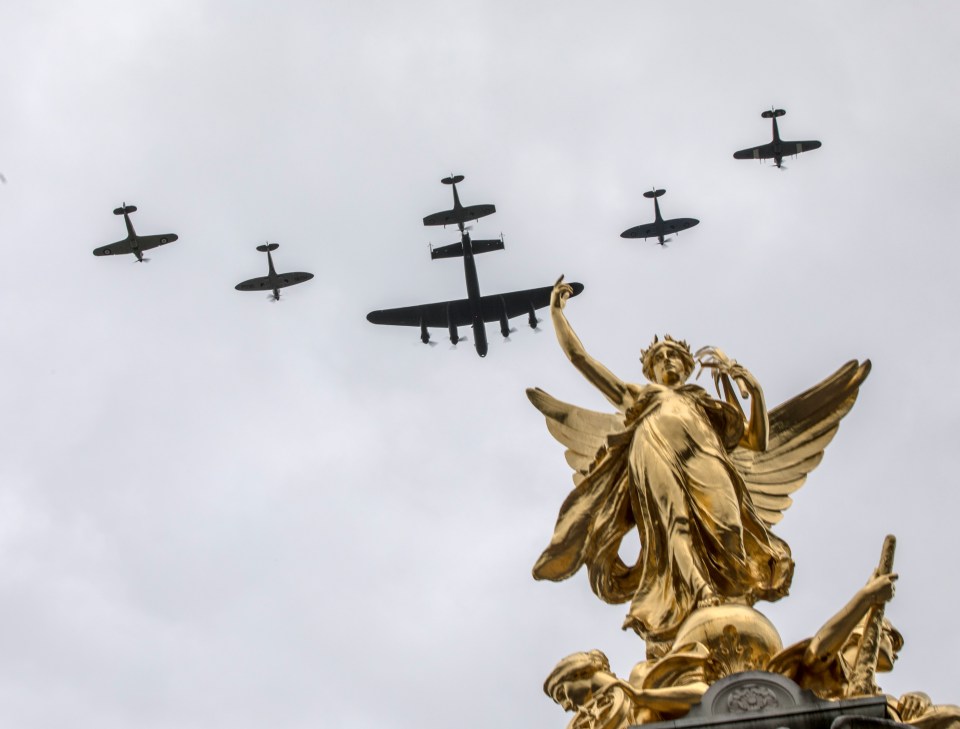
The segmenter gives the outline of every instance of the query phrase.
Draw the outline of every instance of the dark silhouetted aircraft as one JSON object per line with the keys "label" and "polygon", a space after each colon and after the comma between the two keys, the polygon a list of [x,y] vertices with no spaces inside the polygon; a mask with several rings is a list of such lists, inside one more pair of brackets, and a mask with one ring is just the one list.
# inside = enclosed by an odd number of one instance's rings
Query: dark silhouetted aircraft
{"label": "dark silhouetted aircraft", "polygon": [[136,206],[124,204],[113,211],[115,215],[123,215],[128,234],[126,239],[97,248],[92,252],[96,256],[108,256],[134,253],[138,262],[144,262],[143,251],[155,248],[177,240],[178,236],[173,233],[147,236],[138,236],[129,218],[129,214],[137,210]]}
{"label": "dark silhouetted aircraft", "polygon": [[272,243],[257,246],[258,251],[267,253],[268,259],[268,275],[247,280],[236,285],[236,290],[243,291],[272,291],[272,300],[279,301],[280,297],[279,289],[301,283],[313,279],[313,273],[299,272],[277,274],[273,262],[271,252],[278,248],[280,244]]}
{"label": "dark silhouetted aircraft", "polygon": [[773,109],[762,112],[762,117],[771,119],[773,139],[770,143],[738,151],[733,154],[735,159],[755,159],[760,160],[773,159],[777,168],[782,168],[782,160],[784,156],[794,156],[800,153],[817,149],[821,147],[821,142],[816,140],[804,141],[784,141],[780,139],[777,121],[777,117],[784,116],[786,112],[782,109]]}
{"label": "dark silhouetted aircraft", "polygon": [[655,222],[633,227],[621,233],[621,237],[626,239],[656,237],[660,245],[671,239],[663,237],[698,225],[699,220],[691,218],[679,218],[666,220],[662,218],[657,198],[665,194],[666,189],[655,189],[643,193],[644,197],[653,199],[655,208]]}
{"label": "dark silhouetted aircraft", "polygon": [[[536,328],[538,321],[535,311],[548,305],[553,286],[481,296],[474,256],[480,253],[505,249],[503,239],[472,240],[465,223],[494,213],[496,209],[492,204],[465,206],[461,204],[456,185],[465,178],[461,175],[451,176],[440,181],[453,187],[454,208],[427,216],[422,220],[425,226],[449,225],[456,224],[461,232],[461,242],[430,249],[431,259],[463,257],[468,298],[464,299],[375,311],[367,314],[367,321],[377,324],[420,327],[420,339],[425,344],[430,343],[429,327],[440,327],[448,329],[451,342],[455,345],[461,340],[457,327],[471,325],[473,332],[475,348],[480,357],[487,355],[488,347],[485,322],[499,322],[501,333],[505,339],[510,336],[509,319],[526,314],[531,328]],[[575,295],[583,291],[583,284],[571,283]]]}

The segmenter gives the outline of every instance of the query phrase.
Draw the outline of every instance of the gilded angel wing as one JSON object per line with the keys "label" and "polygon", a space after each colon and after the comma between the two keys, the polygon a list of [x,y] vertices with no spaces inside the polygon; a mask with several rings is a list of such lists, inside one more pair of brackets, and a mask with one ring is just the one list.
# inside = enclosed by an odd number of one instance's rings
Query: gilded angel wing
{"label": "gilded angel wing", "polygon": [[761,452],[739,447],[730,452],[730,458],[740,473],[750,494],[758,515],[768,527],[780,521],[784,511],[793,503],[789,495],[802,486],[808,473],[820,463],[824,450],[833,438],[842,419],[854,405],[860,386],[870,372],[871,364],[868,359],[861,363],[850,361],[825,380],[769,412],[769,434],[767,450]]}
{"label": "gilded angel wing", "polygon": [[607,445],[607,436],[623,429],[622,415],[601,413],[571,405],[557,400],[539,388],[529,388],[525,391],[532,404],[545,416],[548,429],[555,439],[567,448],[565,455],[568,464],[574,471],[573,478],[575,485],[579,485],[596,459],[597,452]]}

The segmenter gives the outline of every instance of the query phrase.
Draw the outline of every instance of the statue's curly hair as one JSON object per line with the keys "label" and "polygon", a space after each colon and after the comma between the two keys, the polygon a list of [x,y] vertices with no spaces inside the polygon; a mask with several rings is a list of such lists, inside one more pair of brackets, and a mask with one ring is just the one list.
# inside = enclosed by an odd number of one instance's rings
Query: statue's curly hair
{"label": "statue's curly hair", "polygon": [[610,672],[610,666],[608,658],[602,651],[596,650],[578,652],[570,655],[561,660],[544,682],[543,690],[547,695],[556,700],[556,691],[563,682],[589,677],[600,671]]}
{"label": "statue's curly hair", "polygon": [[681,356],[686,367],[688,377],[692,374],[695,368],[695,360],[690,347],[685,340],[675,340],[669,335],[665,335],[662,341],[655,335],[654,340],[648,348],[641,351],[640,357],[642,364],[644,376],[650,381],[654,382],[653,359],[652,355],[659,349],[665,347],[669,347],[677,351]]}

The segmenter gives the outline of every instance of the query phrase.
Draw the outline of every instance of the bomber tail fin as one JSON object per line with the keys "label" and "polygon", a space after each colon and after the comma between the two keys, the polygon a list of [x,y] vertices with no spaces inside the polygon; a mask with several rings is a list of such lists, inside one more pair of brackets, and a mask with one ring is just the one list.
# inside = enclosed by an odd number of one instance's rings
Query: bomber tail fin
{"label": "bomber tail fin", "polygon": [[502,237],[498,239],[487,239],[471,240],[471,248],[474,254],[502,250],[506,247]]}
{"label": "bomber tail fin", "polygon": [[431,260],[435,260],[443,258],[449,258],[462,257],[464,253],[462,242],[434,248],[430,247]]}

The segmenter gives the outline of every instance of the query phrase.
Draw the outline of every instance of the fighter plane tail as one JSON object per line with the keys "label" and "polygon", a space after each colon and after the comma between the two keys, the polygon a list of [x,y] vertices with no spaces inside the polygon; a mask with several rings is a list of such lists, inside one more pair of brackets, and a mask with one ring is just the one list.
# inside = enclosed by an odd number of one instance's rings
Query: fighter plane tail
{"label": "fighter plane tail", "polygon": [[643,196],[647,198],[657,198],[665,194],[666,190],[664,189],[653,189],[655,190],[648,191],[643,193]]}
{"label": "fighter plane tail", "polygon": [[261,252],[268,252],[276,250],[280,245],[276,243],[266,243],[268,244],[258,245],[257,250]]}
{"label": "fighter plane tail", "polygon": [[452,175],[444,178],[440,181],[444,184],[449,185],[460,183],[464,180],[464,175]]}
{"label": "fighter plane tail", "polygon": [[125,203],[120,207],[117,208],[112,212],[116,215],[120,215],[132,213],[137,210],[136,206],[130,205],[129,206]]}
{"label": "fighter plane tail", "polygon": [[786,112],[782,109],[773,109],[766,111],[762,112],[762,118],[774,118],[784,116]]}

